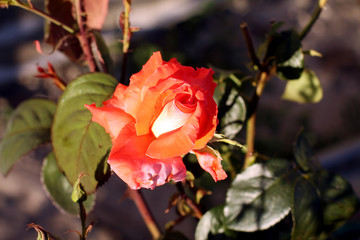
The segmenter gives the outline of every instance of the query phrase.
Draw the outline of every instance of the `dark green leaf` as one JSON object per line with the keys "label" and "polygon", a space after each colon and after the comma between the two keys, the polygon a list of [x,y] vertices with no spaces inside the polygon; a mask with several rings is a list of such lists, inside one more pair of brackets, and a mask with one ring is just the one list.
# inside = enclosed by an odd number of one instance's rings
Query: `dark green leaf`
{"label": "dark green leaf", "polygon": [[274,61],[277,67],[277,72],[281,78],[283,78],[287,80],[292,79],[298,79],[301,75],[304,68],[304,56],[301,49],[301,42],[298,35],[296,31],[292,30],[287,30],[279,33],[273,34],[269,44],[265,58],[267,62]]}
{"label": "dark green leaf", "polygon": [[81,203],[87,200],[87,194],[82,186],[80,181],[81,179],[84,175],[80,175],[76,181],[73,186],[73,190],[71,196],[72,201],[76,203]]}
{"label": "dark green leaf", "polygon": [[300,103],[314,103],[318,102],[322,99],[323,93],[321,85],[319,80],[314,72],[305,68],[300,78],[297,80],[288,81],[284,92],[282,98],[288,100],[294,101]]}
{"label": "dark green leaf", "polygon": [[241,96],[239,96],[239,92],[234,82],[233,82],[229,81],[224,81],[221,85],[220,83],[215,91],[218,96],[218,102],[219,110],[218,117],[220,121],[218,128],[218,131],[225,135],[227,138],[232,138],[241,130],[243,125],[246,118],[246,106],[245,102]]}
{"label": "dark green leaf", "polygon": [[24,102],[14,111],[9,121],[2,140],[0,144],[0,165],[2,174],[7,174],[15,163],[18,160],[31,150],[41,145],[50,141],[50,130],[56,107],[55,103],[44,99],[32,99]]}
{"label": "dark green leaf", "polygon": [[291,56],[292,57],[284,62],[277,64],[277,72],[279,77],[285,80],[295,80],[300,78],[304,69],[304,56],[301,49],[300,48]]}
{"label": "dark green leaf", "polygon": [[[93,31],[93,33],[95,37],[97,48],[101,56],[98,56],[98,60],[103,62],[106,68],[106,71],[111,74],[115,73],[114,72],[113,61],[111,57],[110,52],[101,34],[97,31]],[[99,58],[101,57],[102,59]]]}
{"label": "dark green leaf", "polygon": [[225,229],[223,223],[224,225],[225,220],[224,215],[224,207],[225,206],[222,205],[215,207],[206,212],[200,220],[196,228],[195,237],[196,240],[207,240],[210,233],[216,235],[214,234],[224,233]]}
{"label": "dark green leaf", "polygon": [[321,202],[314,185],[304,178],[303,177],[299,177],[295,184],[294,195],[294,206],[292,211],[293,217],[293,221],[292,240],[321,240],[320,235],[323,228],[323,214],[322,209]]}
{"label": "dark green leaf", "polygon": [[351,217],[359,210],[359,200],[353,190],[351,186],[344,178],[339,175],[329,172],[325,170],[320,170],[322,171],[315,172],[309,175],[310,180],[313,182],[316,187],[321,199],[323,207],[324,222],[325,226],[324,232],[328,234],[341,226]]}
{"label": "dark green leaf", "polygon": [[185,237],[182,233],[178,232],[170,231],[166,231],[163,237],[160,238],[160,240],[187,240],[189,239]]}
{"label": "dark green leaf", "polygon": [[272,159],[264,163],[257,163],[249,167],[244,171],[237,175],[227,193],[224,214],[227,222],[226,225],[228,229],[238,231],[251,232],[266,229],[274,225],[284,218],[290,211],[292,204],[293,188],[292,183],[296,173],[292,168],[291,164],[286,160],[276,159]]}
{"label": "dark green leaf", "polygon": [[[72,202],[71,195],[73,191],[73,188],[64,175],[59,170],[53,153],[50,153],[46,158],[43,164],[42,173],[42,177],[45,188],[53,201],[55,206],[59,208],[60,210],[64,210],[69,213],[73,215],[79,215],[79,204]],[[87,200],[84,202],[85,210],[90,211],[94,204],[95,194],[88,196]]]}
{"label": "dark green leaf", "polygon": [[314,156],[313,150],[312,149],[303,131],[300,131],[297,137],[294,147],[294,152],[295,160],[297,164],[304,172],[308,172],[312,170],[316,170],[321,168],[320,164]]}
{"label": "dark green leaf", "polygon": [[100,125],[91,121],[92,117],[91,113],[84,106],[84,104],[96,103],[99,107],[104,100],[108,99],[114,91],[117,83],[115,79],[109,75],[100,73],[91,73],[79,77],[69,84],[59,100],[58,107],[56,112],[52,129],[52,139],[55,156],[59,166],[66,176],[71,184],[74,184],[80,174],[85,174],[81,179],[81,183],[87,193],[89,194],[95,191],[96,187],[106,181],[109,175],[109,169],[106,160],[108,151],[111,145],[110,137]]}

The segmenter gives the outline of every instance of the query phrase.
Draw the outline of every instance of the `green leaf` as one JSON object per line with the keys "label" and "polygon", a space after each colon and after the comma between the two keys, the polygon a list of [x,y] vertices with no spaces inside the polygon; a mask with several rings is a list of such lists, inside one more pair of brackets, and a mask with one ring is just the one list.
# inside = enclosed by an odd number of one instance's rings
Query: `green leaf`
{"label": "green leaf", "polygon": [[245,146],[237,142],[237,141],[226,138],[224,135],[215,133],[213,137],[210,141],[210,143],[215,142],[219,142],[224,143],[241,148],[242,149],[245,151],[247,150]]}
{"label": "green leaf", "polygon": [[2,140],[0,144],[0,166],[2,174],[7,174],[15,163],[28,152],[42,144],[46,143],[50,141],[50,130],[56,107],[55,103],[44,99],[32,99],[25,101],[20,105],[19,105],[13,113],[9,121]]}
{"label": "green leaf", "polygon": [[220,121],[219,123],[218,130],[219,131],[229,138],[233,138],[242,128],[246,118],[246,105],[244,100],[239,94],[238,88],[234,82],[229,80],[230,81],[225,81],[216,88],[215,93],[218,97],[217,98],[219,110],[218,117]]}
{"label": "green leaf", "polygon": [[303,130],[301,130],[298,135],[296,141],[294,145],[294,151],[295,161],[297,164],[304,172],[308,172],[312,170],[317,170],[321,168],[320,164],[314,156],[314,155],[313,151]]}
{"label": "green leaf", "polygon": [[113,73],[114,73],[113,61],[111,57],[110,52],[102,36],[99,31],[94,30],[92,33],[94,34],[96,42],[96,45],[99,52],[100,56],[97,57],[98,61],[103,61],[104,64],[106,68],[106,71],[112,74]]}
{"label": "green leaf", "polygon": [[84,189],[82,185],[81,184],[81,178],[85,175],[80,174],[80,175],[76,181],[73,186],[73,190],[71,196],[72,201],[76,203],[81,203],[87,200],[87,194]]}
{"label": "green leaf", "polygon": [[300,103],[315,103],[319,102],[322,98],[323,94],[322,88],[319,80],[314,72],[305,68],[301,76],[298,80],[288,81],[284,92],[282,98],[286,100],[294,101]]}
{"label": "green leaf", "polygon": [[[63,210],[72,215],[79,215],[79,205],[71,200],[71,196],[73,191],[73,187],[68,181],[66,177],[61,173],[58,167],[53,153],[50,153],[45,159],[43,164],[42,171],[42,180],[46,190],[53,201],[54,205],[61,210]],[[84,203],[85,208],[88,212],[92,209],[95,202],[95,194],[88,196],[87,200]]]}
{"label": "green leaf", "polygon": [[291,58],[281,63],[277,64],[277,72],[279,77],[285,80],[295,80],[300,78],[304,69],[304,56],[300,47],[291,57]]}
{"label": "green leaf", "polygon": [[165,236],[163,236],[158,240],[187,240],[189,239],[182,234],[183,233],[171,231],[166,231],[164,235]]}
{"label": "green leaf", "polygon": [[321,240],[320,235],[323,228],[323,214],[322,209],[321,202],[316,189],[313,184],[304,178],[303,177],[299,177],[295,184],[294,193],[294,206],[292,211],[293,217],[293,221],[292,240]]}
{"label": "green leaf", "polygon": [[340,227],[351,217],[359,210],[359,200],[352,188],[350,184],[342,177],[334,173],[329,172],[325,170],[320,170],[322,171],[315,172],[309,175],[309,178],[313,183],[316,187],[322,202],[324,219],[325,228],[323,234],[327,235]]}
{"label": "green leaf", "polygon": [[195,240],[207,240],[208,238],[209,233],[216,234],[224,233],[225,231],[224,224],[225,220],[224,215],[224,205],[220,205],[220,206],[215,207],[206,212],[200,220],[196,228],[195,235]]}
{"label": "green leaf", "polygon": [[226,225],[228,229],[238,231],[251,232],[259,230],[264,230],[274,225],[284,218],[290,211],[292,204],[293,188],[292,183],[296,173],[292,168],[290,162],[286,160],[276,159],[271,159],[264,163],[258,163],[254,164],[241,173],[237,175],[227,193],[224,214],[227,222]]}
{"label": "green leaf", "polygon": [[267,52],[265,57],[266,61],[274,61],[277,67],[277,72],[280,77],[286,80],[294,79],[298,79],[301,75],[304,68],[304,56],[301,49],[301,42],[297,33],[295,30],[288,30],[273,34],[270,42],[268,46]]}
{"label": "green leaf", "polygon": [[110,137],[100,125],[91,121],[92,117],[91,113],[84,106],[84,104],[96,103],[99,107],[104,100],[108,99],[113,93],[117,83],[115,79],[109,75],[101,73],[90,73],[79,77],[69,84],[59,100],[58,107],[56,112],[52,129],[52,139],[55,156],[59,167],[66,176],[71,184],[74,184],[80,174],[86,174],[81,179],[81,183],[87,193],[89,194],[95,191],[96,187],[106,181],[109,176],[109,168],[106,161],[108,152],[111,145]]}

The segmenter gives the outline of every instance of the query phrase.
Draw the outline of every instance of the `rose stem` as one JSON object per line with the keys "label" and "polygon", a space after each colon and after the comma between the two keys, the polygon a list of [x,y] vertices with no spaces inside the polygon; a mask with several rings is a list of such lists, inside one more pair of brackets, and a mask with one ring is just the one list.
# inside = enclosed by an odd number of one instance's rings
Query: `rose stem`
{"label": "rose stem", "polygon": [[162,235],[160,229],[155,220],[151,212],[150,211],[148,206],[140,190],[133,190],[129,188],[128,191],[129,197],[133,200],[139,211],[143,219],[154,239],[157,239]]}
{"label": "rose stem", "polygon": [[130,19],[129,21],[131,6],[131,0],[123,0],[124,10],[122,13],[121,17],[120,22],[123,27],[123,41],[122,39],[123,45],[123,50],[122,48],[123,53],[123,57],[122,66],[121,70],[120,83],[124,84],[125,83],[126,71],[127,62],[129,49],[132,32],[131,28],[130,27]]}
{"label": "rose stem", "polygon": [[68,26],[44,12],[31,6],[24,3],[20,1],[16,0],[12,1],[10,1],[10,5],[19,7],[29,11],[37,15],[42,17],[47,20],[61,27],[68,32],[72,34],[76,33],[75,32],[75,30],[69,26]]}
{"label": "rose stem", "polygon": [[299,35],[299,39],[302,40],[303,40],[308,33],[311,29],[314,24],[318,18],[327,1],[328,0],[319,0],[316,8],[315,9],[309,22],[301,32]]}
{"label": "rose stem", "polygon": [[255,91],[252,97],[249,102],[249,117],[247,121],[246,136],[246,141],[247,151],[244,162],[243,169],[247,168],[249,166],[253,163],[254,159],[255,148],[254,144],[255,140],[256,118],[256,113],[260,97],[262,95],[264,88],[266,84],[272,76],[272,71],[268,71],[268,66],[261,64],[255,52],[251,37],[246,23],[242,23],[240,27],[244,36],[250,57],[253,64],[258,67],[259,71],[257,76],[256,87]]}
{"label": "rose stem", "polygon": [[82,230],[82,232],[80,236],[80,240],[85,240],[86,238],[86,212],[83,202],[81,202],[83,201],[79,202],[80,215]]}
{"label": "rose stem", "polygon": [[96,72],[98,70],[95,61],[95,59],[91,50],[90,44],[91,44],[88,36],[88,32],[86,30],[86,14],[84,11],[83,1],[81,0],[76,0],[75,3],[76,14],[77,22],[79,29],[79,40],[86,59],[88,63],[90,71],[92,72]]}

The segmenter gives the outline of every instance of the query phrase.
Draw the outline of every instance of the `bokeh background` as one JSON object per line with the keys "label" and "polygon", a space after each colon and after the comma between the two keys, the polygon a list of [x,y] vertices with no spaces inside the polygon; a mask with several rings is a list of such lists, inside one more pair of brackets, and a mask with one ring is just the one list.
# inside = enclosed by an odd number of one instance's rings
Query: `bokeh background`
{"label": "bokeh background", "polygon": [[[360,0],[329,0],[318,21],[303,42],[303,50],[313,49],[323,54],[322,58],[306,57],[306,63],[319,77],[324,93],[322,101],[316,104],[298,104],[280,99],[286,82],[274,78],[267,86],[258,110],[257,149],[271,156],[289,157],[295,137],[301,126],[305,127],[318,158],[323,166],[341,175],[350,181],[356,193],[360,196],[360,14]],[[247,22],[255,44],[259,47],[270,27],[270,21],[285,21],[284,28],[302,29],[309,19],[316,1],[310,0],[134,0],[130,20],[132,25],[142,29],[133,36],[127,76],[139,71],[152,52],[160,50],[165,60],[175,57],[183,64],[197,67],[210,66],[249,73],[249,59],[240,27],[241,22]],[[50,81],[35,78],[38,65],[45,67],[49,60],[62,77],[69,80],[88,70],[83,66],[74,66],[59,52],[44,56],[37,53],[33,44],[33,40],[41,40],[43,35],[43,20],[37,16],[14,7],[0,10],[0,136],[13,109],[22,101],[32,97],[44,97],[56,100],[61,93]],[[52,204],[41,185],[40,170],[44,153],[49,146],[45,146],[41,151],[36,151],[21,160],[7,177],[0,176],[0,239],[6,240],[19,239],[36,239],[35,230],[26,230],[26,224],[35,223],[65,239],[78,239],[71,230],[79,230],[80,224],[77,218],[60,213]],[[127,187],[116,176],[112,176],[107,184],[99,189],[95,209],[88,218],[96,222],[89,239],[151,239],[150,235],[133,203],[123,196]],[[120,76],[121,44],[121,31],[118,26],[119,15],[122,10],[122,0],[111,0],[106,22],[102,32],[109,46],[117,67],[116,75]],[[169,197],[175,190],[174,186],[166,185],[151,191],[145,189],[144,194],[161,226],[175,217],[175,211],[165,214]],[[350,239],[360,239],[360,217],[358,213],[350,222],[348,229]],[[196,223],[193,219],[187,219],[176,228],[192,239]],[[224,192],[220,188],[211,198],[217,203],[224,201]],[[42,8],[42,1],[32,0],[33,5]],[[50,52],[51,48],[45,48],[45,52]]]}

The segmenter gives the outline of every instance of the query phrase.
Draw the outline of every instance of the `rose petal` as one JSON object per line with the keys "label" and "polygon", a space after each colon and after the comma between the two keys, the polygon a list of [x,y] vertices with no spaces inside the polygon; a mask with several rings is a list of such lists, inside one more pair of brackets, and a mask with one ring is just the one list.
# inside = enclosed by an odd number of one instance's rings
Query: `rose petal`
{"label": "rose petal", "polygon": [[104,106],[106,102],[107,103],[112,105],[115,107],[120,108],[124,110],[124,104],[125,98],[124,100],[126,90],[128,87],[122,84],[118,84],[113,94],[113,97],[104,103]]}
{"label": "rose petal", "polygon": [[192,112],[189,113],[185,113],[179,109],[173,100],[165,105],[162,111],[153,124],[151,128],[152,131],[156,138],[163,134],[177,129],[183,126],[188,120],[192,114]]}
{"label": "rose petal", "polygon": [[171,102],[171,96],[169,99],[168,96],[173,94],[175,97],[174,90],[181,84],[174,79],[168,79],[168,81],[164,81],[160,83],[155,87],[153,87],[147,92],[141,105],[141,110],[138,111],[136,115],[136,126],[137,135],[142,135],[150,133],[151,125],[155,119],[160,113],[163,107],[163,99],[168,98]]}
{"label": "rose petal", "polygon": [[132,116],[126,113],[122,110],[118,108],[111,107],[105,106],[98,108],[94,103],[90,105],[85,105],[85,107],[91,111],[92,115],[92,121],[96,122],[105,128],[105,131],[111,135],[109,136],[113,139],[116,138],[123,127],[134,120]]}
{"label": "rose petal", "polygon": [[147,93],[150,88],[157,85],[158,81],[163,79],[167,79],[177,71],[178,71],[178,67],[175,65],[170,65],[162,61],[160,53],[155,53],[144,66],[142,70],[138,73],[132,75],[130,79],[130,85],[127,90],[126,95],[126,99],[125,110],[130,114],[135,117],[138,112],[140,107],[143,111],[142,104]]}
{"label": "rose petal", "polygon": [[194,150],[195,149],[199,149],[205,147],[207,143],[213,136],[215,132],[218,122],[217,115],[218,111],[217,106],[214,100],[212,99],[207,99],[207,101],[199,101],[199,103],[202,109],[202,113],[200,117],[199,124],[200,128],[199,133],[195,142]]}
{"label": "rose petal", "polygon": [[133,189],[146,188],[150,188],[152,189],[167,182],[171,179],[175,181],[181,181],[185,178],[186,170],[181,157],[176,157],[165,159],[154,159],[144,155],[149,144],[154,138],[150,135],[136,136],[134,124],[128,124],[121,132],[115,142],[109,157],[108,161],[113,171],[125,182]]}
{"label": "rose petal", "polygon": [[199,117],[201,114],[201,110],[198,106],[195,111],[189,119],[187,123],[182,127],[178,130],[162,135],[151,143],[146,153],[149,156],[155,158],[166,158],[183,155],[187,153],[193,149],[195,141],[199,131]]}
{"label": "rose petal", "polygon": [[222,167],[221,163],[222,159],[218,151],[215,150],[208,146],[205,146],[204,148],[197,150],[192,151],[195,153],[195,154],[201,167],[206,171],[210,173],[214,180],[216,183],[216,181],[225,179],[227,176],[226,172],[222,169]]}
{"label": "rose petal", "polygon": [[174,76],[176,78],[181,79],[185,79],[187,83],[194,87],[198,87],[204,91],[208,92],[209,95],[213,96],[215,88],[216,88],[216,84],[213,80],[213,76],[214,72],[212,69],[200,68],[195,69],[191,67],[183,66],[179,63],[176,63],[180,65],[181,69],[181,70],[177,72]]}

